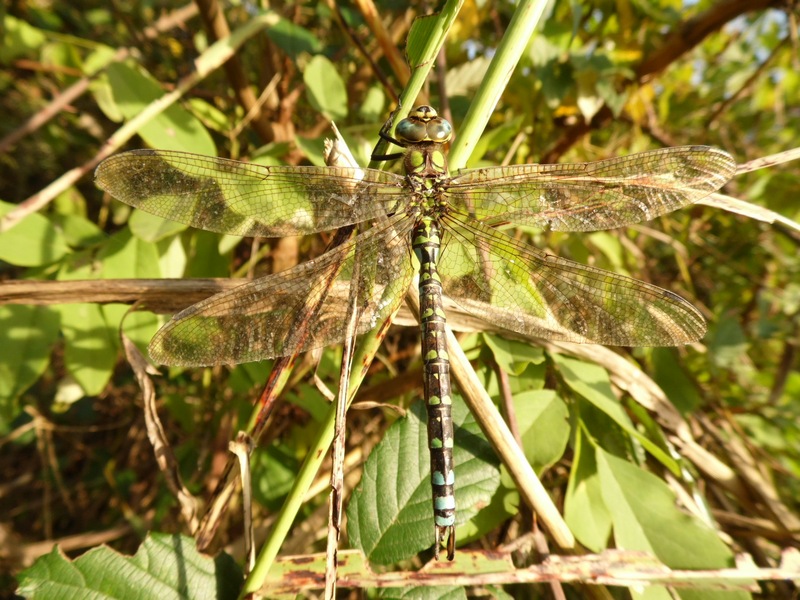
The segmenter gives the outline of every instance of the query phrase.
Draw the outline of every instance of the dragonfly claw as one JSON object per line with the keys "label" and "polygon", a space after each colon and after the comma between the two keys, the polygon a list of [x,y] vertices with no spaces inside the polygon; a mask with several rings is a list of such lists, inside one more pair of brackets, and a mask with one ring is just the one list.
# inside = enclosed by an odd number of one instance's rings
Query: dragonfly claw
{"label": "dragonfly claw", "polygon": [[439,561],[439,556],[440,550],[446,537],[447,559],[451,561],[454,560],[455,552],[455,544],[456,538],[454,525],[448,526],[435,526],[435,533],[434,556],[435,560]]}

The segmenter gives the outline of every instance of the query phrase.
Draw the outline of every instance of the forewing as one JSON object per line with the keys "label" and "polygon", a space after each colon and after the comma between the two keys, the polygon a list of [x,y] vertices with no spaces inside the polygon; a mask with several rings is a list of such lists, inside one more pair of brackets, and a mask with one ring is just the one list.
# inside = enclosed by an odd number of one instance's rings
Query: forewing
{"label": "forewing", "polygon": [[440,272],[445,294],[467,311],[492,323],[525,335],[563,341],[623,346],[676,346],[696,341],[704,335],[707,327],[700,313],[688,302],[671,292],[637,280],[547,254],[510,238],[502,233],[458,215],[445,217],[447,236],[441,258]]}
{"label": "forewing", "polygon": [[101,163],[94,174],[97,185],[122,202],[162,217],[210,231],[243,236],[281,237],[334,229],[385,215],[384,204],[393,204],[395,198],[402,196],[403,178],[394,174],[371,169],[332,167],[296,167],[266,166],[182,152],[161,150],[135,150],[112,156]]}
{"label": "forewing", "polygon": [[352,282],[358,284],[358,334],[375,328],[395,310],[409,285],[412,273],[409,245],[409,220],[399,216],[361,234],[352,240],[318,257],[289,270],[261,278],[209,298],[188,308],[175,316],[154,336],[149,348],[152,359],[161,364],[192,366],[235,364],[288,355],[341,342],[346,336],[348,296]]}
{"label": "forewing", "polygon": [[521,165],[460,171],[448,184],[449,204],[454,210],[490,224],[510,222],[563,231],[589,231],[609,229],[652,219],[703,198],[723,186],[735,172],[736,164],[730,154],[716,148],[701,146],[685,146],[657,150],[590,163],[543,165]]}

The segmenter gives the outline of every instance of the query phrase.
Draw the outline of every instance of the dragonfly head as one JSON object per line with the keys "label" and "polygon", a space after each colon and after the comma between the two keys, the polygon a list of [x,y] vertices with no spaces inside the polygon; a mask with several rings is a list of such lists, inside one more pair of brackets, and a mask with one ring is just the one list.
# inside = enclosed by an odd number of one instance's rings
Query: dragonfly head
{"label": "dragonfly head", "polygon": [[398,140],[406,144],[416,144],[431,143],[442,144],[450,140],[452,136],[452,126],[448,121],[438,115],[433,107],[426,105],[420,105],[411,111],[408,117],[399,122],[395,130],[395,134]]}

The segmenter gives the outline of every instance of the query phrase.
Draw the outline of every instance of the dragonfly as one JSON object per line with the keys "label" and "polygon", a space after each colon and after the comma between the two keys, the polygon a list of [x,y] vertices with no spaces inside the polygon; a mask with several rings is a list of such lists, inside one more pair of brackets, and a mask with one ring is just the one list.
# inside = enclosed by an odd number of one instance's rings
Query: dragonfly
{"label": "dragonfly", "polygon": [[242,236],[283,237],[347,228],[355,230],[348,241],[296,267],[244,283],[182,310],[157,332],[148,349],[156,363],[189,367],[241,363],[294,354],[338,343],[348,335],[348,312],[354,292],[358,334],[363,334],[386,322],[399,306],[414,277],[418,278],[424,397],[426,403],[434,521],[434,552],[437,559],[443,545],[452,561],[455,550],[455,519],[452,404],[443,294],[468,313],[518,334],[550,340],[618,346],[678,346],[699,340],[707,329],[700,311],[679,295],[648,283],[550,254],[504,233],[506,226],[521,225],[556,231],[583,232],[615,228],[650,220],[696,201],[721,188],[735,172],[735,160],[723,150],[705,146],[672,147],[593,162],[574,164],[530,164],[467,169],[449,175],[445,147],[453,139],[453,127],[430,106],[422,105],[398,122],[393,136],[383,129],[380,136],[403,150],[377,159],[403,159],[404,174],[358,167],[267,166],[176,151],[144,149],[114,155],[97,166],[96,184],[124,203],[165,218],[209,231]]}

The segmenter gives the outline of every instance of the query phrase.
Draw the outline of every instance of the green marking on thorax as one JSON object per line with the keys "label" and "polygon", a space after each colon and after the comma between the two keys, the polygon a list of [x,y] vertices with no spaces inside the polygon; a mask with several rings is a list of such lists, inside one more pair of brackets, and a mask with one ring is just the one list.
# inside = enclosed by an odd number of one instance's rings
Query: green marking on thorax
{"label": "green marking on thorax", "polygon": [[438,173],[444,175],[446,166],[446,158],[443,152],[439,149],[435,149],[430,152],[430,163],[432,168]]}
{"label": "green marking on thorax", "polygon": [[408,155],[409,162],[408,163],[412,170],[410,174],[418,174],[423,171],[426,165],[425,155],[423,152],[416,150],[411,150]]}

